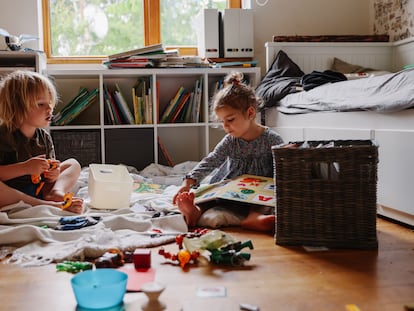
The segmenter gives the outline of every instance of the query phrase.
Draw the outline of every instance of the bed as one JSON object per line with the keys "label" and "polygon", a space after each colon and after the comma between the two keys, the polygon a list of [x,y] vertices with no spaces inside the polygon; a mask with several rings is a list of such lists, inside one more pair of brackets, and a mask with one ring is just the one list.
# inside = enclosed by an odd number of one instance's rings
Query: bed
{"label": "bed", "polygon": [[[265,100],[262,121],[279,132],[286,141],[338,139],[374,139],[379,145],[378,184],[378,214],[391,218],[409,225],[414,225],[414,206],[411,193],[414,176],[414,147],[411,143],[414,139],[414,112],[412,99],[414,94],[412,81],[403,96],[411,99],[399,107],[391,97],[380,97],[375,100],[371,100],[371,104],[386,99],[380,106],[365,107],[348,109],[336,109],[328,105],[322,108],[311,109],[303,104],[305,98],[297,90],[293,92],[286,91],[291,85],[286,82],[283,97],[273,101]],[[266,42],[266,74],[263,79],[268,75],[277,56],[283,51],[297,68],[287,68],[297,73],[298,67],[305,75],[314,72],[324,72],[332,70],[334,62],[339,60],[348,65],[354,65],[366,69],[372,69],[376,74],[356,80],[322,84],[308,91],[313,92],[326,88],[323,92],[328,92],[326,87],[348,83],[356,85],[365,83],[363,79],[385,79],[383,75],[391,75],[402,70],[406,66],[414,63],[414,38],[395,42]],[[290,97],[297,97],[301,99],[297,106],[292,106]],[[280,105],[281,101],[289,101],[290,105]],[[412,68],[403,71],[411,71],[410,80],[414,73]],[[400,82],[400,89],[405,89],[404,82]],[[258,94],[262,96],[264,91],[258,88]],[[373,97],[365,96],[368,101]]]}

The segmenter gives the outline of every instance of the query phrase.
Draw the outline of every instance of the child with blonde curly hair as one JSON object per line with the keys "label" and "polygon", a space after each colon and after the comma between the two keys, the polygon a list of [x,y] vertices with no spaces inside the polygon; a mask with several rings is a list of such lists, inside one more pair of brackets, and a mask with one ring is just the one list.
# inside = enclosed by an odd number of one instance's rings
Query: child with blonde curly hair
{"label": "child with blonde curly hair", "polygon": [[51,81],[46,77],[36,72],[24,71],[15,71],[2,78],[0,82],[0,212],[2,207],[22,201],[33,206],[38,205],[50,205],[60,208],[64,207],[69,211],[75,213],[82,213],[83,199],[75,197],[71,198],[71,205],[67,204],[68,195],[74,186],[80,174],[81,167],[76,159],[68,159],[62,162],[55,158],[55,151],[51,136],[45,129],[50,123],[53,110],[57,101],[57,92]]}
{"label": "child with blonde curly hair", "polygon": [[[236,177],[245,174],[273,177],[274,172],[271,146],[283,143],[281,136],[269,128],[260,124],[255,120],[258,107],[258,99],[253,89],[242,81],[244,76],[236,71],[226,76],[224,88],[215,95],[213,103],[213,112],[227,134],[216,146],[212,152],[198,163],[194,169],[188,173],[181,187],[173,199],[173,203],[177,204],[187,223],[191,227],[198,225],[202,226],[217,227],[232,225],[239,225],[243,228],[258,231],[272,232],[275,227],[275,217],[273,209],[237,206],[235,202],[225,205],[216,203],[203,205],[194,205],[194,192],[190,191],[192,187],[197,186],[206,176],[215,171],[210,181],[212,183]],[[227,215],[221,218],[220,215]]]}

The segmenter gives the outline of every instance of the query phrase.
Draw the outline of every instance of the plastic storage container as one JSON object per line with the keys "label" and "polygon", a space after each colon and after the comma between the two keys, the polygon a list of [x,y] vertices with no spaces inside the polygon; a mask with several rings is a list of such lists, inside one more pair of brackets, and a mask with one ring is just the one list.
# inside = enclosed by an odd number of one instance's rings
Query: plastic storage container
{"label": "plastic storage container", "polygon": [[88,188],[90,199],[90,206],[97,209],[117,209],[129,207],[133,184],[133,180],[128,172],[126,167],[122,165],[94,164],[89,164],[90,169],[88,183]]}

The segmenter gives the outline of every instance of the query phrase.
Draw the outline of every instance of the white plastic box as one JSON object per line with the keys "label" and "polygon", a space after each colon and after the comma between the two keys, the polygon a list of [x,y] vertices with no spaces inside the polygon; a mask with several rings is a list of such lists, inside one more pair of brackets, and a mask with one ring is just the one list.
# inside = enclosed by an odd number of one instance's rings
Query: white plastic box
{"label": "white plastic box", "polygon": [[129,174],[126,167],[121,165],[97,164],[90,164],[89,167],[90,168],[88,182],[88,190],[90,198],[90,204],[93,208],[100,209],[117,209],[129,207],[133,185],[133,179]]}

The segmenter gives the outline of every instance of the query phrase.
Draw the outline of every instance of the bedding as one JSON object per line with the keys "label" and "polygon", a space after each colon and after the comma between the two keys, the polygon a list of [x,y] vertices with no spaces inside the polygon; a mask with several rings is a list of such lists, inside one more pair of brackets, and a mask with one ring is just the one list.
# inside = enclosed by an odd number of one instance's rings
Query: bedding
{"label": "bedding", "polygon": [[[172,198],[177,192],[184,177],[198,162],[188,161],[171,167],[158,164],[151,164],[139,172],[133,167],[127,167],[134,183],[129,207],[113,210],[104,210],[94,209],[89,206],[88,182],[89,172],[89,167],[83,168],[74,191],[76,195],[84,199],[84,214],[76,215],[47,205],[31,206],[21,202],[2,208],[0,212],[0,261],[4,259],[8,263],[24,266],[37,266],[67,260],[83,260],[87,258],[97,258],[111,248],[119,249],[123,251],[156,246],[174,242],[176,235],[187,232],[188,228],[186,222],[176,206],[172,204]],[[211,209],[200,217],[200,224],[205,227],[214,228],[231,225],[236,223],[235,215],[229,211]],[[205,184],[209,182],[213,172],[200,183]]]}
{"label": "bedding", "polygon": [[[383,72],[379,75],[373,74],[362,75],[363,79],[355,79],[323,84],[305,91],[303,89],[302,79],[304,75],[298,65],[293,62],[286,53],[280,49],[272,65],[255,90],[257,95],[263,99],[262,109],[277,106],[278,111],[288,114],[295,114],[322,111],[350,111],[369,110],[383,113],[400,111],[414,107],[414,70],[410,68],[394,73]],[[335,64],[337,70],[346,67],[346,62],[341,62],[337,60]],[[366,72],[378,72],[378,70],[365,68]],[[362,69],[348,63],[360,73]]]}
{"label": "bedding", "polygon": [[[82,260],[88,257],[93,258],[99,257],[109,248],[117,248],[121,250],[132,250],[136,248],[149,247],[160,245],[174,241],[177,234],[189,231],[182,216],[172,203],[172,198],[178,189],[177,185],[154,184],[150,178],[134,173],[130,173],[134,180],[134,190],[131,196],[130,207],[116,210],[100,210],[88,208],[88,178],[89,168],[83,168],[78,182],[76,194],[85,199],[85,212],[81,215],[75,215],[48,205],[36,206],[31,206],[21,202],[3,208],[0,214],[0,259],[7,258],[5,262],[28,266],[37,266],[65,260]],[[78,217],[76,216],[98,218],[97,223],[74,230],[57,230],[60,220],[64,217]],[[172,172],[153,165],[143,172],[149,177],[151,172],[155,177],[167,177]],[[180,168],[187,169],[187,164]]]}

